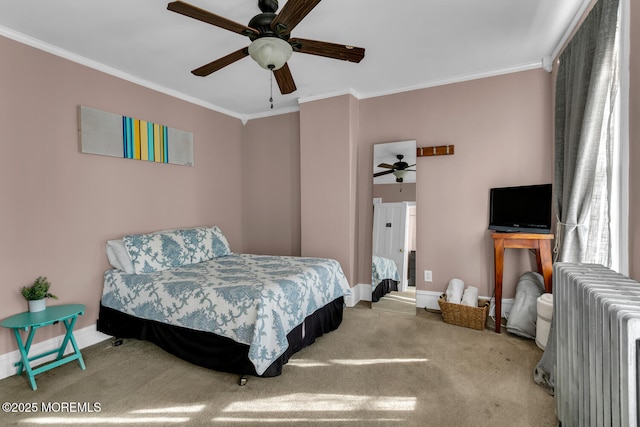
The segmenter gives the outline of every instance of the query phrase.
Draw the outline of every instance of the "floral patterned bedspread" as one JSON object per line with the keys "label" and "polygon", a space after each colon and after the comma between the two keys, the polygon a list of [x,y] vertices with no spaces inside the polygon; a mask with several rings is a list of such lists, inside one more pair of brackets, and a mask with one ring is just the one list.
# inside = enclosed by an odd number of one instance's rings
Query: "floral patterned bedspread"
{"label": "floral patterned bedspread", "polygon": [[373,255],[372,260],[372,289],[374,289],[382,280],[387,279],[391,279],[399,281],[399,275],[396,264],[393,260],[379,256]]}
{"label": "floral patterned bedspread", "polygon": [[318,309],[337,298],[350,294],[350,287],[339,263],[335,260],[314,258],[232,254],[211,260],[146,274],[128,274],[120,270],[113,269],[105,271],[102,305],[141,318],[218,334],[250,346],[249,357],[259,376],[288,348],[287,334]]}

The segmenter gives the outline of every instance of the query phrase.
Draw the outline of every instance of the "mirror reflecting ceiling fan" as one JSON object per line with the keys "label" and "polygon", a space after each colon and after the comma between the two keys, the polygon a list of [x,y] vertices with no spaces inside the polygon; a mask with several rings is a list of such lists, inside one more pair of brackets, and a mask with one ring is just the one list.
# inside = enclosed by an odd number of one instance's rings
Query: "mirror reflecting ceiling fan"
{"label": "mirror reflecting ceiling fan", "polygon": [[259,65],[272,71],[282,94],[289,94],[297,89],[287,62],[293,52],[309,54],[358,63],[364,58],[365,48],[299,38],[291,38],[290,33],[311,10],[318,4],[321,0],[288,0],[280,12],[276,14],[278,7],[278,0],[259,0],[258,5],[262,13],[253,17],[246,26],[181,1],[174,1],[168,4],[167,9],[194,19],[249,37],[251,44],[227,55],[191,71],[195,75],[204,77],[247,56],[251,56]]}
{"label": "mirror reflecting ceiling fan", "polygon": [[382,175],[393,174],[396,178],[396,182],[402,183],[407,172],[415,172],[415,169],[408,169],[415,166],[415,164],[411,165],[403,161],[404,155],[399,154],[395,157],[399,160],[393,164],[383,163],[378,165],[379,168],[383,168],[390,169],[385,171],[374,173],[372,177],[384,176]]}

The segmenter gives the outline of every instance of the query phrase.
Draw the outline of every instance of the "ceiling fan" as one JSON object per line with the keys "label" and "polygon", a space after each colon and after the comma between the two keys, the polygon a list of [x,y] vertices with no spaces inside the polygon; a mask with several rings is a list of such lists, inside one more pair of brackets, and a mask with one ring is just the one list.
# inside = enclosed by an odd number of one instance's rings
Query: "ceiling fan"
{"label": "ceiling fan", "polygon": [[272,71],[282,94],[292,93],[297,89],[287,62],[293,52],[298,52],[359,63],[363,58],[366,49],[352,46],[298,38],[290,38],[290,33],[311,10],[318,4],[321,0],[289,0],[277,15],[278,0],[258,0],[258,6],[262,12],[252,18],[247,26],[240,24],[197,7],[181,1],[174,1],[168,4],[167,9],[172,11],[248,37],[252,44],[191,71],[195,75],[204,77],[247,56],[251,56],[259,65]]}
{"label": "ceiling fan", "polygon": [[404,155],[398,154],[400,155],[396,155],[398,161],[393,164],[383,163],[379,164],[378,167],[383,168],[390,169],[385,171],[374,173],[372,177],[384,176],[382,175],[393,174],[396,178],[396,182],[403,182],[406,172],[415,171],[415,169],[407,169],[416,165],[415,164],[411,165],[403,161]]}

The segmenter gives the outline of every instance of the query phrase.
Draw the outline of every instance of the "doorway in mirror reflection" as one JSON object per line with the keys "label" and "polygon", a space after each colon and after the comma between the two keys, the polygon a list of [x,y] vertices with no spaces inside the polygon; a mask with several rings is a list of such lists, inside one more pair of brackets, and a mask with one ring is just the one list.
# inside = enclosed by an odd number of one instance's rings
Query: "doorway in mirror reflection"
{"label": "doorway in mirror reflection", "polygon": [[372,309],[406,313],[415,315],[416,299],[415,287],[416,283],[415,267],[416,247],[416,205],[415,201],[416,187],[416,141],[403,141],[374,145],[372,259]]}

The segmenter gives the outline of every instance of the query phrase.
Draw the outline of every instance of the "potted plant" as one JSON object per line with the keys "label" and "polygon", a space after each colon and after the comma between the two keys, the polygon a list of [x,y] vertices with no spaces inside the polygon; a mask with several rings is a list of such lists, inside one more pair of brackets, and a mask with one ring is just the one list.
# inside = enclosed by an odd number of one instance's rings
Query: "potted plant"
{"label": "potted plant", "polygon": [[22,288],[21,292],[23,296],[28,302],[30,312],[36,312],[44,310],[46,307],[46,298],[51,298],[55,299],[59,298],[49,292],[50,284],[46,277],[40,276],[34,282],[31,286],[26,286]]}

